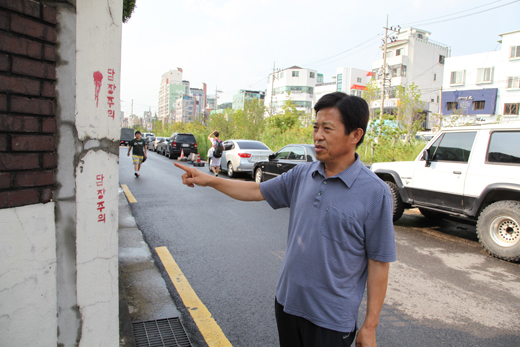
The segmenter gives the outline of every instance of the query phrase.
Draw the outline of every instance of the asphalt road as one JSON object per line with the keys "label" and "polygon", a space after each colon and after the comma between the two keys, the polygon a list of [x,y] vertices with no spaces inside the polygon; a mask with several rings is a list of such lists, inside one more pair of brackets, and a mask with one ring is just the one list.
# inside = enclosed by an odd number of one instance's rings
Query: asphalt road
{"label": "asphalt road", "polygon": [[[289,209],[272,210],[266,202],[243,202],[235,201],[210,188],[189,188],[182,185],[180,177],[183,172],[172,165],[174,161],[152,152],[141,170],[141,178],[134,178],[131,159],[126,156],[127,148],[120,148],[120,183],[127,185],[137,200],[131,207],[139,227],[142,231],[153,253],[155,247],[166,246],[199,297],[211,313],[234,347],[278,346],[274,315],[274,296],[277,277],[285,250]],[[398,260],[391,265],[389,287],[377,334],[378,346],[520,346],[520,264],[509,263],[490,257],[482,248],[476,238],[474,225],[453,221],[429,221],[414,210],[410,210],[395,224]],[[169,279],[159,264],[174,299],[182,313],[183,321],[194,346],[207,346],[183,305]],[[364,300],[360,312],[359,325],[363,322],[365,306]]]}

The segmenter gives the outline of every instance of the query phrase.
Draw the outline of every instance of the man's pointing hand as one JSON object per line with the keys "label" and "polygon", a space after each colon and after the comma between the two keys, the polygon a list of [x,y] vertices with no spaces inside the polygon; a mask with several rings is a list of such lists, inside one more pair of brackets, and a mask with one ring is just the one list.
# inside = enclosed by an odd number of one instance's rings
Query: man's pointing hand
{"label": "man's pointing hand", "polygon": [[204,173],[194,168],[189,167],[178,163],[174,163],[175,166],[185,171],[185,172],[182,176],[183,185],[184,184],[192,188],[196,185],[201,186],[208,186],[211,179],[214,179],[214,177]]}

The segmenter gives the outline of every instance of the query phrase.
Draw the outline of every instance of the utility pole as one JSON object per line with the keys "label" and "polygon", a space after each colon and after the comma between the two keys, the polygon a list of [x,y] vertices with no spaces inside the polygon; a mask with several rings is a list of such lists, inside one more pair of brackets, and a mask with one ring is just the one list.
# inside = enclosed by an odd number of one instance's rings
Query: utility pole
{"label": "utility pole", "polygon": [[[383,60],[382,73],[383,77],[381,91],[381,98],[380,113],[379,136],[381,135],[381,130],[383,123],[384,105],[384,101],[386,81],[386,70],[387,66],[386,62],[387,56],[388,32],[389,29],[395,33],[400,33],[400,25],[396,28],[393,27],[389,28],[388,25],[388,14],[387,17],[385,31],[384,45],[383,54]],[[391,37],[393,43],[396,39],[395,37]]]}
{"label": "utility pole", "polygon": [[134,99],[132,99],[132,108],[131,117],[134,113]]}
{"label": "utility pole", "polygon": [[273,69],[271,85],[271,89],[270,104],[269,111],[271,117],[273,114],[273,106],[272,108],[273,102],[274,89],[275,71],[275,61],[273,64]]}

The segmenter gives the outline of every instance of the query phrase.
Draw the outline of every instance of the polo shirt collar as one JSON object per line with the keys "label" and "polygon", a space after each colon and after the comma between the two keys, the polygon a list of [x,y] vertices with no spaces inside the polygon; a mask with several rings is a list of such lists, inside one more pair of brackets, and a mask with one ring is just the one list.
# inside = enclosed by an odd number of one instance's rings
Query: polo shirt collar
{"label": "polo shirt collar", "polygon": [[[356,160],[351,166],[338,174],[328,178],[338,178],[349,188],[351,188],[355,180],[359,174],[363,165],[357,153],[355,153]],[[318,173],[325,178],[327,177],[325,173],[325,167],[322,162],[316,161],[314,169],[312,172],[313,179],[317,173]]]}

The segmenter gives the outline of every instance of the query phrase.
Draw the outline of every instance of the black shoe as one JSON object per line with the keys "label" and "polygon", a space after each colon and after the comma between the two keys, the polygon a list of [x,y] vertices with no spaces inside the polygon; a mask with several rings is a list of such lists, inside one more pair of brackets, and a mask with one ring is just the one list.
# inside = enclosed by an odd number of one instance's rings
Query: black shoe
{"label": "black shoe", "polygon": [[139,177],[139,174],[136,172],[134,173],[136,177]]}

